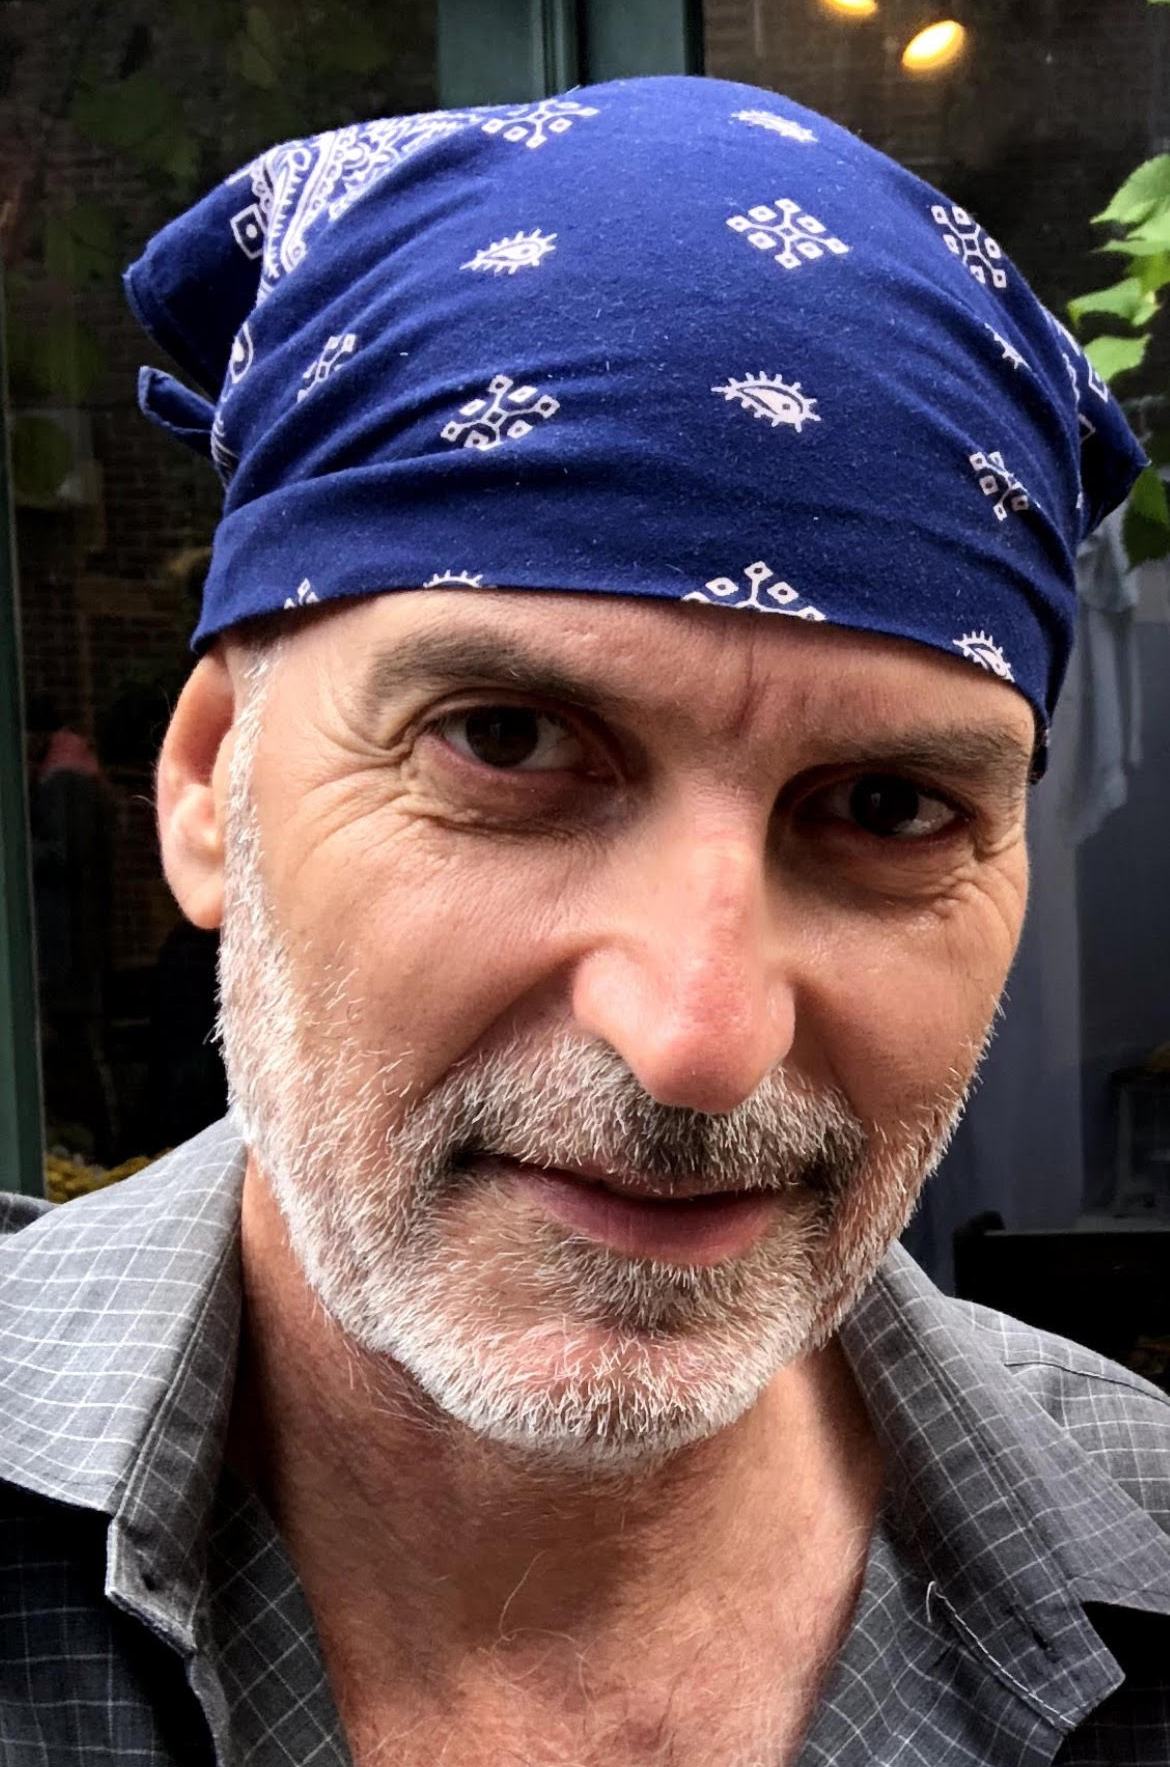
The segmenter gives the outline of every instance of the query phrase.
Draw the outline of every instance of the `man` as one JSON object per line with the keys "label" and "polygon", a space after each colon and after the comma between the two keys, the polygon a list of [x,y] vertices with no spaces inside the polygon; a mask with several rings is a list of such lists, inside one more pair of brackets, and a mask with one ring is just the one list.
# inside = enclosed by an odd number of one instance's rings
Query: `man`
{"label": "man", "polygon": [[1072,626],[1071,553],[1082,530],[1125,493],[1140,458],[1104,386],[972,219],[832,125],[772,95],[710,81],[624,81],[540,104],[369,124],[274,150],[162,233],[128,277],[137,310],[213,401],[148,372],[144,405],[214,455],[229,485],[190,676],[159,761],[159,821],[168,879],[195,925],[222,928],[222,1031],[235,1114],[126,1187],[24,1225],[7,1248],[3,1439],[8,1569],[2,1720],[11,1761],[700,1764],[1164,1762],[1170,1754],[1170,1412],[1156,1389],[1083,1350],[942,1298],[893,1243],[962,1105],[1025,911],[1025,788],[1039,768]]}

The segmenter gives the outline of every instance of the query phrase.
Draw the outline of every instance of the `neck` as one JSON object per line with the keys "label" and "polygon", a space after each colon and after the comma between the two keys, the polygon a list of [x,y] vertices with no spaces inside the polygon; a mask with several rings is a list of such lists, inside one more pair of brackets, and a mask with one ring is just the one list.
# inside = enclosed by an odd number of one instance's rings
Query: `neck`
{"label": "neck", "polygon": [[232,1430],[231,1458],[267,1504],[302,1578],[329,1656],[331,1639],[352,1660],[354,1631],[378,1643],[383,1673],[433,1674],[477,1652],[536,1641],[546,1659],[550,1640],[562,1640],[574,1655],[625,1657],[650,1644],[658,1624],[677,1638],[680,1621],[709,1626],[725,1592],[735,1591],[736,1608],[758,1591],[767,1611],[797,1611],[829,1578],[847,1588],[846,1619],[860,1578],[882,1477],[876,1446],[845,1360],[834,1344],[781,1371],[748,1414],[707,1441],[620,1478],[543,1462],[484,1441],[434,1408],[404,1371],[358,1352],[312,1298],[292,1253],[271,1193],[250,1163],[243,1208],[245,1345]]}

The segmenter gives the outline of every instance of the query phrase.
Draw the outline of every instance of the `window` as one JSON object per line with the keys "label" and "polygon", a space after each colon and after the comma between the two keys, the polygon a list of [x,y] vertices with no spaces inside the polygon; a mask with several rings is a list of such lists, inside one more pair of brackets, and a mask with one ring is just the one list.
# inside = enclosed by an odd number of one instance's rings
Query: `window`
{"label": "window", "polygon": [[0,151],[11,487],[0,478],[0,524],[11,488],[17,571],[0,549],[0,1186],[42,1189],[42,1140],[50,1151],[50,1193],[61,1197],[180,1139],[223,1110],[223,1076],[212,1044],[215,941],[181,922],[160,873],[150,802],[156,746],[191,660],[187,646],[219,504],[218,482],[201,461],[161,439],[135,408],[138,364],[159,360],[125,306],[118,274],[162,223],[270,144],[355,119],[451,105],[526,101],[585,81],[690,68],[697,43],[692,0],[271,0],[10,0],[0,23],[0,68],[6,81]]}
{"label": "window", "polygon": [[[1170,1224],[1170,822],[1170,566],[1164,558],[1129,572],[1117,524],[1081,556],[1078,647],[1055,728],[1050,775],[1035,792],[1032,810],[1033,902],[1001,1025],[968,1117],[910,1232],[912,1246],[942,1280],[950,1282],[952,1231],[982,1211],[996,1212],[1013,1229],[1145,1228]],[[995,236],[1058,316],[1072,297],[1115,280],[1116,264],[1093,249],[1108,235],[1090,223],[1137,164],[1170,146],[1170,9],[1138,0],[1066,0],[1022,6],[991,0],[705,0],[705,72],[757,83],[825,112],[937,185]],[[1142,367],[1120,379],[1115,388],[1152,453],[1168,460],[1170,332],[1163,324]],[[996,1298],[1011,1311],[1026,1311],[1026,1286],[1056,1279],[1038,1243],[1012,1267],[1016,1288]],[[1170,1379],[1170,1314],[1162,1308],[1159,1345],[1145,1352],[1145,1371]],[[1071,1315],[1043,1320],[1078,1337],[1084,1330]],[[1121,1303],[1116,1285],[1108,1301],[1095,1289],[1098,1317]],[[1133,1336],[1102,1345],[1118,1355]]]}

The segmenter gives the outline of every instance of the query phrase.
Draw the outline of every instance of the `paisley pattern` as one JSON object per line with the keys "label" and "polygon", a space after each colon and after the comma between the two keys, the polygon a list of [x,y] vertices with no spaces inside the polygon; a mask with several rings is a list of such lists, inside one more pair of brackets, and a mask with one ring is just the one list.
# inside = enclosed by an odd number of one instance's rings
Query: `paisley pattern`
{"label": "paisley pattern", "polygon": [[556,234],[545,235],[537,228],[526,234],[522,232],[493,242],[488,246],[477,251],[473,258],[462,264],[461,269],[514,275],[520,269],[537,267],[555,248]]}
{"label": "paisley pattern", "polygon": [[254,613],[403,586],[637,595],[832,624],[907,638],[1015,684],[1045,726],[1074,628],[1073,560],[1079,540],[1127,491],[1139,454],[1106,385],[1067,328],[1044,309],[977,218],[833,123],[778,95],[716,80],[669,77],[619,81],[531,101],[353,123],[264,152],[157,237],[131,275],[137,306],[215,400],[150,371],[143,408],[213,458],[227,489],[197,642]]}
{"label": "paisley pattern", "polygon": [[1009,682],[1014,681],[1013,672],[1002,650],[988,634],[980,631],[967,634],[953,641],[954,646],[969,660],[986,670]]}
{"label": "paisley pattern", "polygon": [[738,380],[730,379],[726,384],[713,387],[712,391],[739,405],[756,417],[766,419],[773,427],[788,426],[800,432],[804,423],[822,421],[815,409],[816,401],[802,393],[801,382],[786,383],[780,375],[769,376],[761,371]]}

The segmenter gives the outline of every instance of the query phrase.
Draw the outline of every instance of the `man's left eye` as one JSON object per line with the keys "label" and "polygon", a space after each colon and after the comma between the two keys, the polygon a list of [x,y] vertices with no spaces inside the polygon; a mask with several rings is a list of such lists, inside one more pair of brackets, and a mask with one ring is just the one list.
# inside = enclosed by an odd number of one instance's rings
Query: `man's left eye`
{"label": "man's left eye", "polygon": [[876,774],[839,782],[817,795],[817,818],[847,820],[871,835],[896,840],[920,840],[946,832],[962,820],[961,814],[949,802],[922,789],[911,780],[900,776]]}
{"label": "man's left eye", "polygon": [[482,706],[448,715],[432,726],[455,751],[479,764],[502,771],[562,771],[580,768],[585,760],[585,746],[579,737],[561,720],[551,714],[528,707],[503,704]]}

